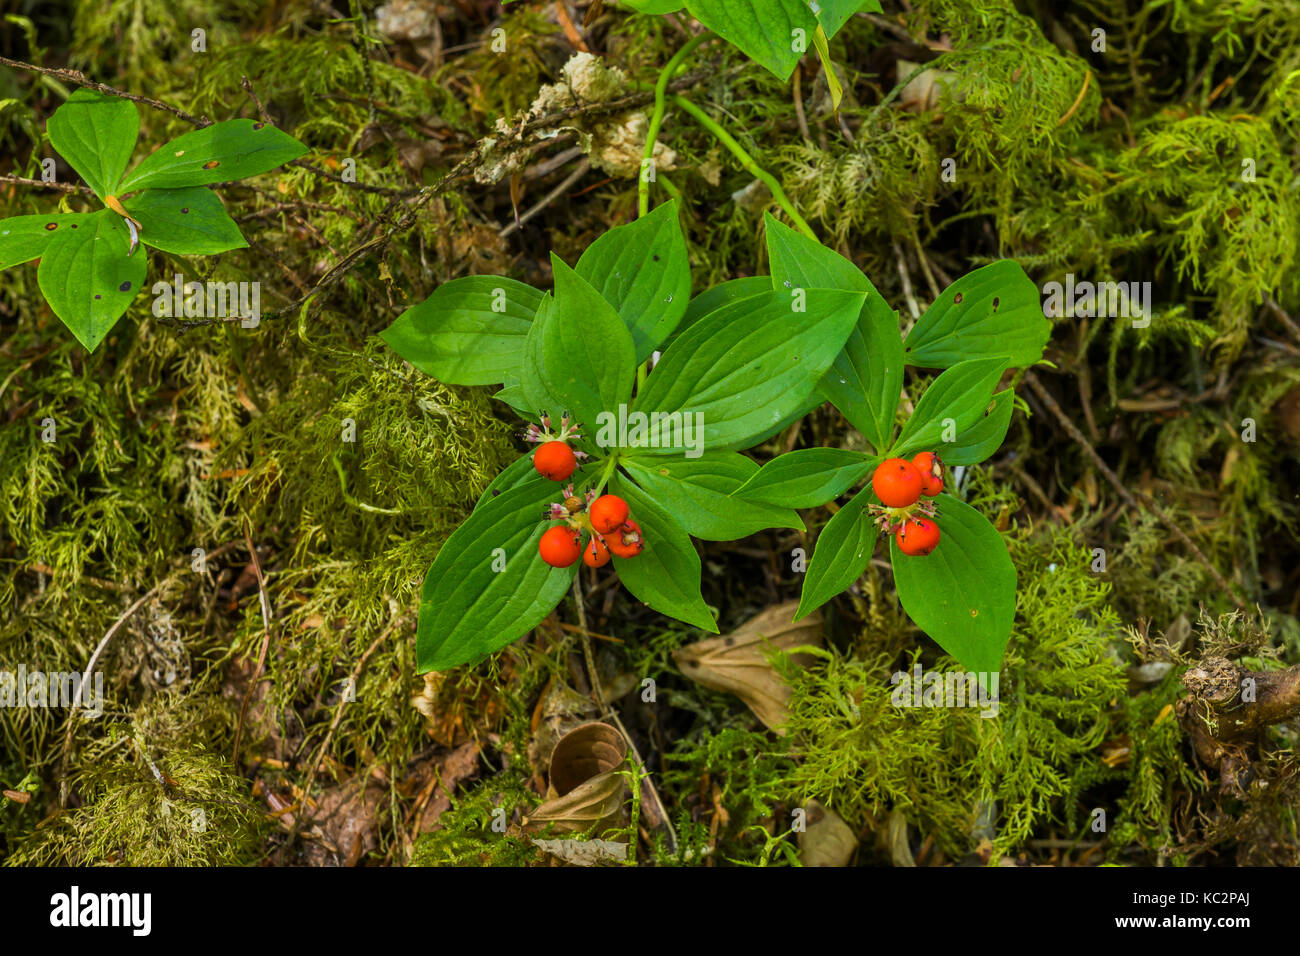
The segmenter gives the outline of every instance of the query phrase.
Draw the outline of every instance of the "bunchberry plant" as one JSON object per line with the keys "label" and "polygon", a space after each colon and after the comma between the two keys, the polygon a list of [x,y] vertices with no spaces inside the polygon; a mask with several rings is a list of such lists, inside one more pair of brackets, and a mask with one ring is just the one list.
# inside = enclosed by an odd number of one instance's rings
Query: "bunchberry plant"
{"label": "bunchberry plant", "polygon": [[[464,277],[438,287],[424,302],[406,310],[382,336],[396,352],[420,370],[450,384],[505,385],[496,395],[533,424],[525,437],[572,445],[575,464],[552,448],[541,463],[528,454],[505,470],[489,485],[467,521],[443,545],[425,580],[417,632],[418,667],[422,672],[474,661],[527,633],[558,604],[575,575],[583,534],[613,527],[604,543],[623,585],[639,601],[689,624],[716,632],[715,619],[700,593],[701,562],[691,539],[734,540],[766,528],[804,526],[792,507],[755,502],[732,496],[759,472],[758,464],[738,452],[764,441],[824,400],[814,393],[843,347],[867,299],[862,290],[724,284],[690,300],[691,277],[675,200],[596,239],[572,268],[553,256],[554,292],[545,293],[501,277]],[[563,411],[560,437],[552,436],[549,412]]]}
{"label": "bunchberry plant", "polygon": [[19,216],[0,221],[0,269],[38,259],[38,285],[51,308],[87,350],[94,351],[146,283],[146,256],[137,249],[140,244],[177,255],[210,255],[248,245],[209,184],[237,180],[269,171],[307,152],[306,146],[270,124],[244,119],[216,123],[182,135],[160,147],[127,172],[139,135],[139,115],[135,102],[79,88],[50,117],[46,126],[50,142],[104,205],[98,212]]}
{"label": "bunchberry plant", "polygon": [[[874,448],[874,454],[830,448],[798,450],[772,459],[734,495],[757,504],[798,508],[820,506],[852,490],[870,474],[872,480],[854,493],[821,530],[803,587],[799,616],[806,615],[854,583],[866,569],[882,531],[890,536],[890,557],[899,598],[912,620],[964,666],[978,672],[997,672],[1010,634],[1015,607],[1016,573],[1001,535],[978,511],[944,489],[945,467],[975,465],[994,453],[1004,440],[1012,412],[1013,391],[994,391],[1008,367],[1026,367],[1039,361],[1051,328],[1041,309],[1037,289],[1014,260],[996,261],[953,282],[917,321],[904,341],[900,339],[897,315],[853,263],[769,217],[765,227],[774,289],[814,286],[863,292],[868,296],[854,329],[818,388]],[[895,426],[906,366],[944,370],[930,382],[901,428]]]}

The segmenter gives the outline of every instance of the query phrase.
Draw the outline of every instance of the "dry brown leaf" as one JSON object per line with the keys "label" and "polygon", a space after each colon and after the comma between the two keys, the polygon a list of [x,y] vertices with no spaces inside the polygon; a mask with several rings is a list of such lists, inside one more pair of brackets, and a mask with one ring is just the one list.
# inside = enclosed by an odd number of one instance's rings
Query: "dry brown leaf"
{"label": "dry brown leaf", "polygon": [[607,862],[623,862],[627,860],[628,844],[623,842],[596,840],[560,840],[533,840],[534,845],[568,863],[579,866],[592,866]]}
{"label": "dry brown leaf", "polygon": [[600,722],[590,722],[574,728],[556,744],[550,763],[548,799],[534,810],[524,822],[524,829],[533,832],[553,823],[557,832],[576,832],[612,823],[622,812],[626,791],[626,778],[620,771],[627,755],[627,743],[618,729]]}
{"label": "dry brown leaf", "polygon": [[815,800],[809,800],[805,807],[807,822],[805,830],[798,835],[799,855],[800,861],[804,867],[843,867],[848,865],[857,849],[859,842],[853,831],[838,815]]}
{"label": "dry brown leaf", "polygon": [[[769,661],[772,653],[806,645],[822,646],[822,614],[817,611],[796,623],[792,620],[798,607],[798,601],[790,601],[767,609],[730,634],[697,642],[675,651],[673,657],[684,675],[704,686],[738,696],[768,728],[782,734],[780,727],[787,718],[786,706],[791,690]],[[795,655],[795,661],[805,667],[808,663],[807,655]]]}

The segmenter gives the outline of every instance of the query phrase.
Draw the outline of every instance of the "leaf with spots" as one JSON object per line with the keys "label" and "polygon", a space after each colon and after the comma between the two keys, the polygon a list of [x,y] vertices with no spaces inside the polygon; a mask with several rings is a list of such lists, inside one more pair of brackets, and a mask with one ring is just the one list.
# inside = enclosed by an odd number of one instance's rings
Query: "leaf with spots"
{"label": "leaf with spots", "polygon": [[166,144],[147,157],[124,178],[118,190],[123,193],[147,189],[174,189],[242,179],[272,170],[308,152],[306,146],[274,126],[247,119],[238,119],[214,124],[182,135]]}
{"label": "leaf with spots", "polygon": [[221,200],[212,190],[204,187],[193,187],[185,189],[149,189],[124,202],[125,209],[140,225],[140,242],[162,251],[182,255],[208,255],[248,246],[237,225],[226,212]]}
{"label": "leaf with spots", "polygon": [[59,228],[42,257],[38,271],[38,283],[52,309],[88,350],[93,351],[108,333],[140,290],[146,278],[146,257],[142,252],[128,257],[129,235],[123,218],[107,209],[88,216],[74,228]]}
{"label": "leaf with spots", "polygon": [[114,191],[114,187],[124,172],[135,148],[139,131],[139,114],[134,102],[117,97],[106,96],[88,89],[77,89],[47,120],[47,131],[51,144],[101,199]]}
{"label": "leaf with spots", "polygon": [[1006,366],[1005,357],[975,359],[959,363],[940,374],[925,391],[889,452],[889,457],[896,457],[920,450],[933,450],[950,437],[955,441],[959,440],[965,431],[981,421]]}
{"label": "leaf with spots", "polygon": [[965,668],[978,672],[998,672],[1014,620],[1017,576],[1004,539],[983,515],[964,502],[944,493],[936,498],[941,537],[936,549],[926,556],[906,556],[899,550],[896,540],[890,539],[891,559],[897,592],[904,608],[914,622]]}
{"label": "leaf with spots", "polygon": [[1005,357],[1009,367],[1028,367],[1038,362],[1051,331],[1051,323],[1044,317],[1038,289],[1015,260],[1001,260],[967,274],[946,288],[915,324],[904,343],[906,362],[914,366],[943,369],[969,359]]}
{"label": "leaf with spots", "polygon": [[59,231],[71,229],[74,224],[82,229],[90,214],[57,214],[43,216],[33,215],[21,216],[0,220],[0,270],[41,257]]}

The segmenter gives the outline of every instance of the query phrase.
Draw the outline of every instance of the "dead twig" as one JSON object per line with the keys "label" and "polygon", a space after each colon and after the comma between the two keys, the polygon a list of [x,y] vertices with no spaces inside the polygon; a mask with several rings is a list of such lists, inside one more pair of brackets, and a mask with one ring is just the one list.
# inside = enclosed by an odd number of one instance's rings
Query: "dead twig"
{"label": "dead twig", "polygon": [[1148,510],[1160,520],[1189,550],[1206,569],[1213,579],[1235,606],[1244,611],[1248,609],[1246,604],[1237,594],[1232,586],[1213,565],[1200,549],[1173,519],[1148,496],[1139,490],[1136,494],[1130,492],[1064,412],[1032,372],[1026,371],[1024,379],[1034,393],[1067,433],[1080,447],[1126,503],[1135,511]]}
{"label": "dead twig", "polygon": [[[303,820],[307,813],[312,788],[322,763],[334,736],[342,720],[347,696],[343,695],[338,704],[325,737],[312,763],[302,790],[302,813],[297,815],[286,839],[285,851],[291,847],[297,835]],[[356,682],[369,659],[377,649],[394,631],[403,619],[397,618],[375,638],[354,666],[348,679],[349,686],[355,687]]]}
{"label": "dead twig", "polygon": [[[624,738],[632,755],[643,770],[646,766],[632,738],[616,713],[606,700],[594,658],[587,628],[585,608],[580,585],[580,575],[575,574],[573,582],[573,594],[577,611],[585,661],[590,683],[602,714],[608,715]],[[649,798],[653,803],[656,814],[660,819],[668,837],[671,852],[676,853],[677,838],[664,804],[647,771],[641,778],[642,800]]]}
{"label": "dead twig", "polygon": [[268,651],[271,634],[270,628],[271,612],[259,559],[251,537],[251,530],[245,525],[245,541],[247,545],[257,581],[264,633],[256,667],[244,694],[236,726],[232,751],[232,764],[238,767],[238,756],[244,722],[253,692],[260,680]]}
{"label": "dead twig", "polygon": [[504,238],[521,229],[523,225],[541,212],[549,205],[565,193],[590,170],[590,163],[585,157],[577,166],[573,172],[547,194],[544,198],[514,221],[506,225],[498,234]]}
{"label": "dead twig", "polygon": [[0,56],[0,65],[48,76],[82,87],[151,107],[158,110],[172,114],[197,127],[204,127],[212,124],[212,120],[202,116],[196,116],[162,101],[129,92],[92,80],[80,71],[64,68],[50,68],[15,60]]}

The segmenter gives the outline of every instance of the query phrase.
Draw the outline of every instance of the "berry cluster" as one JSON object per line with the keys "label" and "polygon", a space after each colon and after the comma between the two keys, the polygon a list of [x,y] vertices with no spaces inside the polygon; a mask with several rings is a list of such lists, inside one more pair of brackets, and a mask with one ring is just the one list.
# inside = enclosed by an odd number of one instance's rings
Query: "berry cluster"
{"label": "berry cluster", "polygon": [[933,503],[921,499],[934,497],[942,492],[944,471],[942,462],[933,452],[920,452],[911,461],[901,458],[887,459],[878,466],[872,476],[872,488],[884,507],[870,506],[883,533],[894,533],[901,552],[914,556],[928,555],[938,546],[941,531],[933,520],[937,513]]}
{"label": "berry cluster", "polygon": [[[631,518],[628,503],[619,496],[588,493],[586,498],[578,497],[571,483],[564,490],[564,502],[552,504],[545,515],[548,519],[565,522],[544,532],[539,542],[539,553],[545,562],[555,567],[569,567],[581,557],[586,565],[595,568],[608,564],[611,557],[632,558],[640,554],[644,546],[640,525]],[[570,425],[567,412],[561,415],[559,435],[551,435],[549,417],[543,411],[540,426],[530,425],[523,437],[528,441],[541,443],[533,455],[534,468],[544,477],[558,482],[568,480],[577,468],[579,459],[584,453],[570,448],[568,441],[580,437],[577,424]],[[582,539],[588,532],[590,537],[584,548]]]}
{"label": "berry cluster", "polygon": [[[600,495],[588,504],[574,494],[569,486],[564,503],[552,505],[547,517],[565,522],[548,529],[539,540],[539,553],[545,562],[555,567],[569,567],[581,557],[585,564],[594,568],[603,566],[609,562],[612,555],[622,558],[634,558],[645,548],[640,527],[630,516],[630,510],[626,500],[614,495]],[[591,536],[584,548],[582,538],[587,531]]]}

